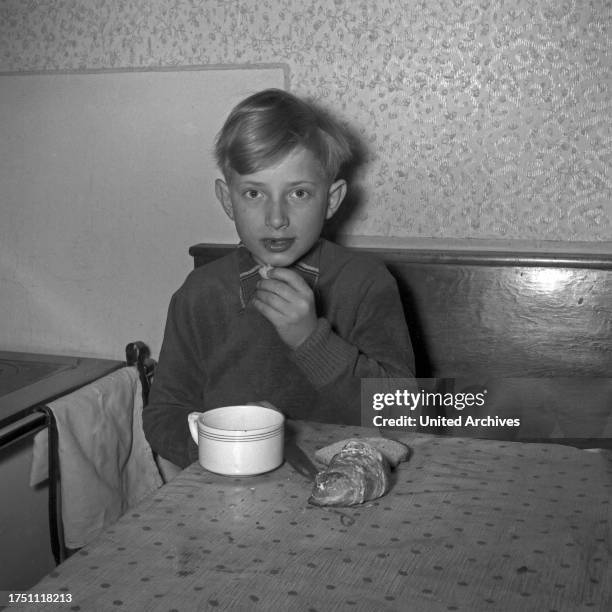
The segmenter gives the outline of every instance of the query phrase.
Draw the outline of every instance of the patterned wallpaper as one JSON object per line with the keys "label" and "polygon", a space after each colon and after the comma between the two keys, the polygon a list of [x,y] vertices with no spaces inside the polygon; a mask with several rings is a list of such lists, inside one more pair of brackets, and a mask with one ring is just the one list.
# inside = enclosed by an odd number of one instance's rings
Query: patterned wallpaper
{"label": "patterned wallpaper", "polygon": [[366,147],[366,160],[357,175],[345,231],[355,235],[603,241],[612,238],[612,2],[605,0],[370,0],[353,1],[260,0],[256,2],[217,0],[79,0],[3,0],[0,4],[0,70],[13,71],[285,62],[289,66],[291,91],[317,100],[357,132]]}

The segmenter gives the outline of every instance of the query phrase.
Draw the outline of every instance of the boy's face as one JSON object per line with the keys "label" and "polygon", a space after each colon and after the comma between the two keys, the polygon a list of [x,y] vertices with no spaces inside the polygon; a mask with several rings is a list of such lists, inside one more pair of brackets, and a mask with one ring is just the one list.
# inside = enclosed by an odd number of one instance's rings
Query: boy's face
{"label": "boy's face", "polygon": [[232,170],[226,182],[218,178],[215,185],[217,197],[228,215],[235,223],[238,235],[258,263],[281,267],[289,266],[306,254],[319,238],[325,220],[332,217],[340,205],[346,193],[346,182],[342,180],[331,182],[312,152],[301,147],[295,149],[278,163],[254,173],[241,175]]}

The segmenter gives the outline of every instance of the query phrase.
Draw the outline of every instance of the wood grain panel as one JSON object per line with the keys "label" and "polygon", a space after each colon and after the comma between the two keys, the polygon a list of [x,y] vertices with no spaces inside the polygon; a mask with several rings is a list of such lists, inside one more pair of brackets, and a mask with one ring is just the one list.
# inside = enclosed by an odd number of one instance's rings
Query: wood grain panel
{"label": "wood grain panel", "polygon": [[482,374],[494,376],[607,376],[612,372],[612,354],[610,350],[612,304],[610,279],[612,271],[574,268],[403,263],[393,262],[388,264],[399,284],[408,323],[413,339],[421,376],[441,376],[448,377]]}

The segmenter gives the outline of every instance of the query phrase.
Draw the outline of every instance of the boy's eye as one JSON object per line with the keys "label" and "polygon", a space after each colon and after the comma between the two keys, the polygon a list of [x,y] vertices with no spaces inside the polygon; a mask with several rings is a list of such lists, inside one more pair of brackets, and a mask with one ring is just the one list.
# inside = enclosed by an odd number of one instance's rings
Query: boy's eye
{"label": "boy's eye", "polygon": [[310,194],[304,189],[300,188],[293,190],[293,196],[297,199],[303,199],[307,198]]}
{"label": "boy's eye", "polygon": [[250,190],[245,191],[244,196],[248,199],[255,199],[259,196],[260,192],[258,190],[252,189],[248,189]]}

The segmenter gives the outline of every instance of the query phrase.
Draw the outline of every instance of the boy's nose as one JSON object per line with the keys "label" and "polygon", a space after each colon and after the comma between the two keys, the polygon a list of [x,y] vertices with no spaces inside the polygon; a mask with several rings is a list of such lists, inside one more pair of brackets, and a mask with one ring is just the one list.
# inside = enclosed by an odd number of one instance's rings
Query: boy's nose
{"label": "boy's nose", "polygon": [[266,215],[266,225],[274,229],[280,229],[289,225],[289,220],[286,205],[281,199],[276,199],[269,204]]}

